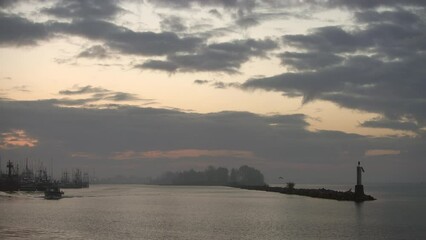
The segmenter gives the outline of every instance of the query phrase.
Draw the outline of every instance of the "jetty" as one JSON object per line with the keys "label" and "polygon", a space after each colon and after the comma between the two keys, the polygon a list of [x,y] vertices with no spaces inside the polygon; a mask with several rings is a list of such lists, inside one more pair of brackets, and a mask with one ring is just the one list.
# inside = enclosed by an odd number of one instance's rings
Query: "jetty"
{"label": "jetty", "polygon": [[358,161],[357,172],[357,183],[355,186],[355,192],[352,192],[352,190],[346,191],[338,191],[321,188],[322,189],[298,189],[291,187],[274,187],[266,185],[260,186],[240,186],[236,185],[232,186],[237,188],[249,190],[254,190],[272,192],[280,193],[285,194],[305,196],[316,198],[328,199],[342,201],[350,201],[359,202],[377,200],[372,196],[364,194],[364,187],[362,184],[362,173],[364,170]]}
{"label": "jetty", "polygon": [[367,201],[376,200],[373,196],[367,195],[357,196],[355,192],[349,191],[338,191],[321,188],[322,189],[299,189],[293,188],[293,189],[285,187],[274,187],[266,185],[264,186],[232,186],[240,189],[264,191],[280,193],[285,194],[305,196],[316,198],[328,199],[342,201],[351,201],[360,202]]}

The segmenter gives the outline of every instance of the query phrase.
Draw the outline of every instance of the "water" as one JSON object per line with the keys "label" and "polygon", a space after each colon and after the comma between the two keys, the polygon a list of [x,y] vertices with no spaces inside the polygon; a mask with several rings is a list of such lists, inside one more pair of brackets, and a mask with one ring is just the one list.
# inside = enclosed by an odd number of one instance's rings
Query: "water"
{"label": "water", "polygon": [[[41,194],[31,194],[27,193],[9,194],[0,192],[0,239],[426,239],[426,184],[395,184],[391,185],[366,185],[366,192],[378,198],[377,201],[361,203],[343,202],[257,191],[242,190],[224,187],[192,187],[129,185],[95,185],[87,189],[65,189],[65,198],[58,200],[44,200]],[[350,186],[336,186],[327,188],[348,190]],[[296,187],[313,187],[299,185]]]}

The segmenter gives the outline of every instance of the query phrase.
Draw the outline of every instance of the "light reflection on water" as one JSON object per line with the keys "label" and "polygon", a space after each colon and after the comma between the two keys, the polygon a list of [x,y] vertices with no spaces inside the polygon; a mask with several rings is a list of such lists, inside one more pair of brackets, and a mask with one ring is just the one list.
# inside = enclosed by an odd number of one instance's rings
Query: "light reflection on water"
{"label": "light reflection on water", "polygon": [[[88,189],[65,189],[65,198],[57,201],[44,200],[40,194],[19,193],[15,194],[0,193],[0,239],[178,239],[397,239],[426,239],[425,221],[426,213],[425,185],[406,187],[378,186],[366,188],[380,200],[359,204],[257,191],[244,190],[222,187],[184,187],[132,185],[95,185]],[[392,194],[395,188],[399,191]]]}

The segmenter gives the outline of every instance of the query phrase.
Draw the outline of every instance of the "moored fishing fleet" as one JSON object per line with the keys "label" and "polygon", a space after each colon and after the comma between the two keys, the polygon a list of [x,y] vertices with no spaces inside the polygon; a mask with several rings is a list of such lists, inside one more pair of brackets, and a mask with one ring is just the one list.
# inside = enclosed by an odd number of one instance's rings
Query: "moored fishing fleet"
{"label": "moored fishing fleet", "polygon": [[71,175],[71,177],[69,172],[65,170],[65,171],[62,172],[62,176],[59,185],[62,188],[88,188],[89,186],[89,177],[88,173],[83,173],[80,169],[76,169],[72,171]]}
{"label": "moored fishing fleet", "polygon": [[14,163],[9,160],[6,165],[7,170],[4,174],[0,168],[0,191],[5,191],[12,192],[16,191],[37,192],[45,192],[45,199],[60,199],[64,193],[59,188],[89,188],[89,178],[88,174],[83,172],[79,169],[74,169],[70,174],[67,170],[63,171],[61,179],[57,180],[53,178],[53,171],[49,173],[42,165],[36,170],[28,166],[28,159],[23,170],[19,170],[19,165]]}

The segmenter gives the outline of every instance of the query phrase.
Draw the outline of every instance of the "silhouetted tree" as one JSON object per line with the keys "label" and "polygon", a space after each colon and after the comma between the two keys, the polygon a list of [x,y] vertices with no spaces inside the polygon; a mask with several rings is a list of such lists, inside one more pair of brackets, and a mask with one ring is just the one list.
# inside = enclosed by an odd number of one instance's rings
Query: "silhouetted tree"
{"label": "silhouetted tree", "polygon": [[238,170],[237,177],[237,184],[241,185],[252,186],[256,186],[265,185],[264,178],[263,174],[258,170],[254,168],[244,165],[245,166],[241,166]]}
{"label": "silhouetted tree", "polygon": [[287,182],[286,185],[288,189],[293,190],[295,186],[295,183],[293,182]]}
{"label": "silhouetted tree", "polygon": [[172,172],[168,171],[161,176],[152,182],[154,182],[158,184],[163,184],[168,185],[175,184],[176,176],[177,178],[177,173]]}
{"label": "silhouetted tree", "polygon": [[181,185],[206,185],[206,181],[205,174],[201,172],[198,172],[192,169],[191,170],[182,172],[177,174],[174,184]]}
{"label": "silhouetted tree", "polygon": [[227,169],[222,167],[216,168],[212,166],[209,166],[204,172],[206,177],[207,183],[207,184],[212,185],[227,185],[228,181],[228,171]]}
{"label": "silhouetted tree", "polygon": [[151,182],[155,184],[178,185],[211,185],[218,186],[235,185],[256,186],[265,185],[264,180],[262,173],[258,170],[248,166],[243,166],[238,169],[232,169],[229,176],[229,170],[223,167],[216,168],[210,165],[206,170],[202,171],[196,171],[192,169],[187,171],[179,172],[175,173],[171,172],[167,172],[160,177]]}
{"label": "silhouetted tree", "polygon": [[228,181],[230,185],[237,185],[238,177],[238,170],[233,168],[233,170],[232,168],[230,174],[229,178],[229,181]]}

